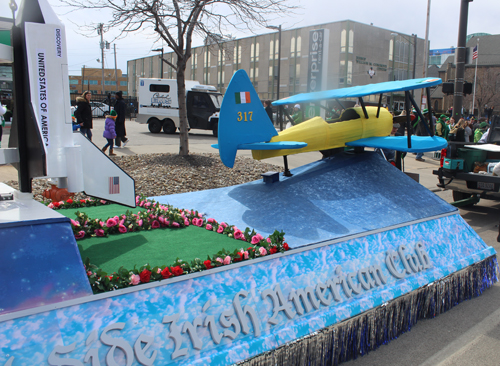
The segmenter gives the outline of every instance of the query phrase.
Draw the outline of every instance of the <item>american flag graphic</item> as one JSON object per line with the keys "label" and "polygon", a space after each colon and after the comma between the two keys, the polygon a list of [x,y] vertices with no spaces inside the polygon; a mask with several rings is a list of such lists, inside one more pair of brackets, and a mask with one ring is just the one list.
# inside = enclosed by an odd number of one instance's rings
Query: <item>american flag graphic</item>
{"label": "american flag graphic", "polygon": [[476,45],[473,49],[473,55],[472,59],[474,60],[478,58],[478,46]]}
{"label": "american flag graphic", "polygon": [[109,177],[109,194],[119,194],[120,192],[120,190],[119,177]]}

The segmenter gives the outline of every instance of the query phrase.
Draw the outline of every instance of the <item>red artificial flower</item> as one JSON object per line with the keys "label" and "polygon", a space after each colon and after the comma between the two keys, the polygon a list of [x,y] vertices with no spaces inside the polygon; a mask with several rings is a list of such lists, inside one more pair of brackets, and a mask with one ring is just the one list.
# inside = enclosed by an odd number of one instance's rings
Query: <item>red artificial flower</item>
{"label": "red artificial flower", "polygon": [[80,203],[85,204],[86,202],[86,200],[84,199],[80,199]]}
{"label": "red artificial flower", "polygon": [[232,260],[235,262],[237,262],[242,261],[243,257],[243,254],[240,252],[238,252],[236,257]]}
{"label": "red artificial flower", "polygon": [[150,280],[151,275],[151,271],[145,269],[139,274],[141,283],[148,283]]}
{"label": "red artificial flower", "polygon": [[270,254],[274,254],[277,253],[278,249],[277,251],[277,248],[274,246],[270,248]]}
{"label": "red artificial flower", "polygon": [[285,250],[286,251],[290,249],[288,244],[285,242],[283,245],[283,247]]}
{"label": "red artificial flower", "polygon": [[206,260],[203,262],[206,268],[207,269],[211,269],[212,267],[211,260]]}
{"label": "red artificial flower", "polygon": [[254,251],[254,248],[253,247],[249,247],[247,250],[247,251],[251,252],[249,251]]}
{"label": "red artificial flower", "polygon": [[179,276],[183,274],[184,273],[183,269],[179,266],[176,266],[171,268],[171,271],[174,276]]}
{"label": "red artificial flower", "polygon": [[70,197],[70,199],[66,200],[66,203],[71,204],[73,203],[73,201]]}
{"label": "red artificial flower", "polygon": [[165,267],[161,272],[162,277],[165,279],[166,279],[172,276],[172,272],[171,274],[168,267]]}
{"label": "red artificial flower", "polygon": [[53,200],[52,205],[53,203],[54,207],[56,207],[56,208],[60,206],[60,203],[58,202],[54,202]]}

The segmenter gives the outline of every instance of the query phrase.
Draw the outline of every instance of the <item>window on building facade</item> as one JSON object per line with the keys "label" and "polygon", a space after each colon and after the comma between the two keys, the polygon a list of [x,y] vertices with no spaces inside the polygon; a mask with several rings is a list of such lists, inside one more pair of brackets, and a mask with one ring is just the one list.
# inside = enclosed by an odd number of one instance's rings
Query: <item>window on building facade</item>
{"label": "window on building facade", "polygon": [[347,70],[347,84],[350,85],[352,84],[352,61],[348,61]]}
{"label": "window on building facade", "polygon": [[296,50],[296,57],[301,57],[301,36],[299,36],[297,37]]}
{"label": "window on building facade", "polygon": [[191,65],[192,79],[195,80],[196,80],[196,74],[198,62],[198,50],[195,48],[193,51],[191,58]]}
{"label": "window on building facade", "polygon": [[115,85],[116,87],[116,81],[112,80],[114,81],[109,80],[105,80],[105,85]]}
{"label": "window on building facade", "polygon": [[240,63],[241,65],[241,45],[237,44],[239,43],[237,40],[233,51],[233,62],[237,68]]}
{"label": "window on building facade", "polygon": [[393,59],[394,44],[394,40],[392,39],[391,38],[389,45],[389,61],[392,61]]}
{"label": "window on building facade", "polygon": [[353,53],[353,32],[354,34],[353,30],[350,30],[349,33],[349,51],[347,52],[352,53]]}
{"label": "window on building facade", "polygon": [[70,79],[69,82],[69,84],[74,85],[75,85],[79,84],[79,80],[77,79]]}
{"label": "window on building facade", "polygon": [[347,34],[345,28],[341,33],[341,53],[345,53],[346,51],[346,38]]}
{"label": "window on building facade", "polygon": [[127,86],[128,84],[128,82],[126,81],[120,81],[120,86]]}
{"label": "window on building facade", "polygon": [[88,84],[93,85],[98,85],[98,80],[88,80]]}

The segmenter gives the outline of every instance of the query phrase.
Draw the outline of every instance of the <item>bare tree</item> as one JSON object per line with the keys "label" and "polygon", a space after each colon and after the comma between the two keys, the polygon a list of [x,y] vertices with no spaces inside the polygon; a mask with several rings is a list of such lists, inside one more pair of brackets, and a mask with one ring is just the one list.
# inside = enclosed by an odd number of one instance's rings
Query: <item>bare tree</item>
{"label": "bare tree", "polygon": [[[497,110],[500,105],[500,68],[496,67],[478,67],[477,73],[475,95],[475,106],[478,110],[480,115],[483,108],[487,105],[490,107],[497,106]],[[465,79],[473,82],[475,69],[473,68],[467,68]],[[472,106],[473,93],[464,99],[464,106]]]}
{"label": "bare tree", "polygon": [[218,44],[226,28],[253,30],[252,27],[263,27],[267,26],[271,16],[276,17],[287,12],[293,11],[297,7],[286,4],[286,0],[119,0],[61,0],[65,4],[81,9],[112,10],[112,20],[105,26],[121,30],[121,35],[138,31],[149,27],[172,49],[176,56],[176,63],[163,59],[162,61],[171,66],[177,72],[177,77],[180,123],[180,144],[179,155],[189,155],[188,136],[188,126],[185,93],[185,70],[191,56],[193,35],[197,35],[205,39],[210,39]]}

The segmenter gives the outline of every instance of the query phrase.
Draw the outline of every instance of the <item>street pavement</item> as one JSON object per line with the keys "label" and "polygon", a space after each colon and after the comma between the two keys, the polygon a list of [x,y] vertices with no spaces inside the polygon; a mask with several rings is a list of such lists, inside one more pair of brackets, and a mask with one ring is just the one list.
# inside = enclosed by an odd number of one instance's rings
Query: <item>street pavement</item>
{"label": "street pavement", "polygon": [[[500,365],[500,308],[500,284],[497,284],[477,298],[465,302],[432,320],[421,320],[412,330],[374,352],[347,363],[356,366],[400,365],[411,366],[415,365],[426,366],[438,365],[443,366]],[[150,133],[146,125],[127,120],[126,124],[127,134],[130,140],[126,147],[114,150],[119,156],[152,153],[179,153],[179,134],[169,135],[163,133],[155,134]],[[500,216],[500,202],[483,200],[473,207],[460,209],[460,214],[487,244],[500,252],[500,244],[496,241]],[[416,161],[411,153],[405,160],[405,171],[419,174],[420,183],[447,202],[453,202],[451,191],[444,191],[436,186],[437,178],[431,172],[439,166],[439,161],[434,159],[431,153],[425,153],[425,162]],[[217,142],[211,131],[191,130],[189,136],[189,153],[217,152],[210,145]],[[288,160],[290,169],[318,160],[322,155],[318,152],[290,156]],[[101,148],[107,142],[102,136],[104,119],[94,119],[93,142]],[[17,172],[12,166],[0,166],[0,182],[17,179]],[[272,158],[265,161],[282,166],[282,158]],[[2,139],[4,146],[7,145],[9,134],[7,129]],[[250,152],[244,151],[237,154],[250,157]]]}

